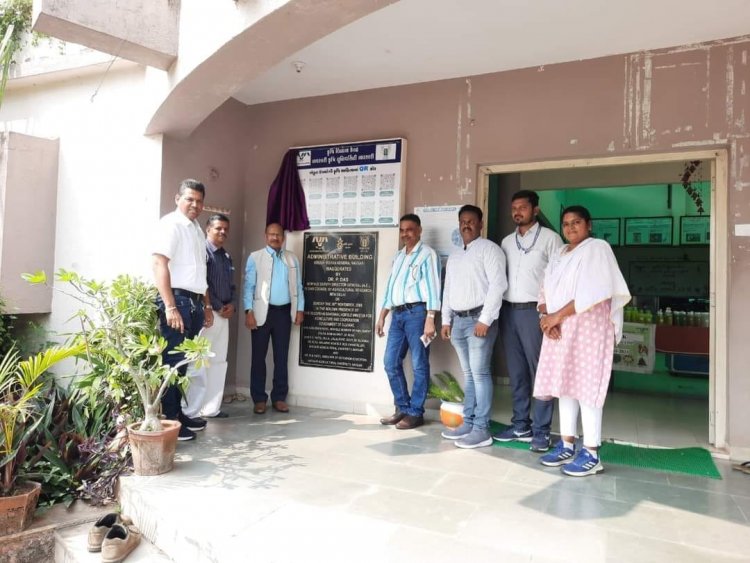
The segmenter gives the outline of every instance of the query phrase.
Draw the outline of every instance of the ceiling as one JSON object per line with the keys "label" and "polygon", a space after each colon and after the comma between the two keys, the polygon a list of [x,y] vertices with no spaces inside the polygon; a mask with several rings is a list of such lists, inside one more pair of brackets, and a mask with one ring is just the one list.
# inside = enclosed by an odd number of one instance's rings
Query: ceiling
{"label": "ceiling", "polygon": [[[243,86],[233,97],[247,104],[253,104],[467,76],[689,44],[750,34],[750,0],[723,0],[716,2],[701,0],[401,0],[350,24],[301,50]],[[299,73],[295,66],[296,60],[304,63]]]}

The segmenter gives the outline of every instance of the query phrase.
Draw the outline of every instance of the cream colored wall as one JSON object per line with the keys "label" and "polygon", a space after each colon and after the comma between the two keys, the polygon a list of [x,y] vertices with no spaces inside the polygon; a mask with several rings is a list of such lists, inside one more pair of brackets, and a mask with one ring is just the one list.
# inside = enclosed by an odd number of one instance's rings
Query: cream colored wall
{"label": "cream colored wall", "polygon": [[[95,278],[109,278],[121,272],[150,277],[150,250],[152,231],[159,216],[162,149],[161,137],[143,137],[146,115],[142,107],[144,71],[141,67],[132,66],[125,70],[111,72],[104,76],[90,76],[33,88],[15,89],[8,92],[0,110],[0,122],[8,130],[35,136],[59,139],[59,164],[57,180],[57,217],[54,267],[70,269]],[[49,329],[60,333],[71,329],[65,324],[77,304],[57,293],[53,298]],[[26,227],[34,230],[35,223],[47,220],[43,215],[27,217]]]}

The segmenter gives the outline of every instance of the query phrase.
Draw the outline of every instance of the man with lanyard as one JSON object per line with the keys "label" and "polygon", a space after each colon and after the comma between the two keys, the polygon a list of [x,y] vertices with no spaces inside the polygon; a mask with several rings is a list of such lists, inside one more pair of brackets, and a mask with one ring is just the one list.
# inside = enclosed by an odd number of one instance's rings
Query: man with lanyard
{"label": "man with lanyard", "polygon": [[[187,339],[195,337],[203,327],[211,327],[213,323],[212,309],[207,292],[205,237],[196,219],[203,210],[205,191],[204,184],[188,178],[180,184],[175,200],[177,206],[176,210],[162,217],[158,225],[157,240],[153,254],[153,271],[158,294],[157,303],[160,313],[160,330],[168,344],[163,353],[164,363],[174,366],[185,357],[181,354],[168,353]],[[180,388],[176,385],[170,385],[162,399],[162,411],[167,419],[178,420],[181,424],[178,440],[183,441],[195,439],[195,431],[203,430],[206,425],[205,419],[188,417],[182,412]],[[184,377],[187,367],[183,366],[179,369]]]}
{"label": "man with lanyard", "polygon": [[[429,344],[436,334],[435,315],[440,307],[440,285],[439,262],[436,252],[421,241],[421,220],[417,214],[407,214],[400,218],[399,232],[403,247],[394,257],[376,330],[379,337],[383,337],[385,321],[389,313],[393,313],[387,339],[384,364],[394,399],[395,413],[380,420],[382,425],[395,425],[397,429],[412,429],[424,424],[424,406],[430,381]],[[412,391],[410,397],[402,363],[408,348],[411,352],[411,358],[414,377]]]}
{"label": "man with lanyard", "polygon": [[189,417],[202,416],[208,418],[227,418],[227,414],[220,410],[223,394],[227,368],[227,353],[229,338],[229,321],[235,312],[235,286],[233,282],[234,268],[231,257],[224,248],[230,225],[229,219],[225,214],[217,213],[210,216],[206,224],[207,278],[210,302],[215,312],[213,326],[204,328],[200,333],[209,340],[214,357],[210,359],[209,365],[196,369],[192,364],[188,369],[187,375],[190,379],[186,402],[183,406],[184,413]]}
{"label": "man with lanyard", "polygon": [[274,374],[271,395],[271,403],[274,410],[284,413],[290,412],[286,400],[288,392],[288,353],[292,322],[298,326],[302,324],[304,317],[304,298],[299,261],[293,253],[283,248],[285,237],[282,225],[274,223],[266,227],[265,235],[267,246],[251,254],[246,263],[243,297],[245,314],[245,325],[251,332],[252,349],[251,368],[251,395],[254,402],[254,414],[265,414],[268,397],[266,390],[266,357],[270,340],[273,339]]}
{"label": "man with lanyard", "polygon": [[529,416],[535,377],[543,336],[539,324],[537,301],[546,266],[550,258],[563,244],[557,233],[540,225],[537,219],[539,211],[539,196],[534,191],[522,190],[512,195],[511,216],[518,228],[502,240],[501,246],[506,256],[508,268],[508,288],[504,296],[504,302],[500,319],[500,331],[504,346],[511,387],[513,413],[510,427],[493,436],[495,440],[503,442],[516,441],[531,443],[530,449],[535,452],[546,452],[550,445],[550,429],[555,401],[534,399],[533,420]]}
{"label": "man with lanyard", "polygon": [[441,337],[445,340],[450,340],[458,356],[465,379],[464,422],[459,428],[443,431],[442,436],[447,439],[454,440],[457,447],[468,449],[489,446],[493,443],[489,428],[489,419],[493,396],[493,387],[491,371],[491,358],[498,331],[497,319],[502,305],[502,297],[507,285],[504,254],[498,245],[484,238],[480,238],[483,225],[483,214],[481,209],[473,205],[464,205],[459,211],[459,229],[464,246],[452,253],[447,262],[443,301]]}

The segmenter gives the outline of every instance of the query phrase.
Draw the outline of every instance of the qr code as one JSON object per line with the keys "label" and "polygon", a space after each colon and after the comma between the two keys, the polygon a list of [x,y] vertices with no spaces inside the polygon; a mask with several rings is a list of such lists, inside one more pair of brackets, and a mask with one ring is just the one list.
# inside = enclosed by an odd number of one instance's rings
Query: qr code
{"label": "qr code", "polygon": [[380,187],[381,191],[392,191],[395,187],[395,172],[390,174],[384,174],[380,176]]}

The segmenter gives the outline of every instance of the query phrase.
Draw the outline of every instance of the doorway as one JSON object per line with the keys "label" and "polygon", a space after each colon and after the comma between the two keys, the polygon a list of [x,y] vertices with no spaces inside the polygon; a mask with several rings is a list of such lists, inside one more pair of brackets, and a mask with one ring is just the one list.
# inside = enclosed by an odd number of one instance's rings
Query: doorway
{"label": "doorway", "polygon": [[[676,322],[694,325],[709,324],[705,332],[698,329],[692,332],[707,334],[707,355],[699,357],[706,361],[697,367],[690,356],[660,352],[651,359],[656,363],[652,379],[640,379],[617,373],[613,374],[613,385],[605,405],[605,432],[607,438],[656,446],[711,445],[718,450],[726,446],[726,418],[727,202],[726,151],[716,150],[579,160],[484,166],[479,170],[480,202],[488,212],[487,236],[498,242],[514,228],[506,211],[511,194],[520,189],[533,189],[540,194],[542,210],[550,226],[559,232],[559,210],[566,204],[583,204],[590,208],[595,219],[602,217],[600,238],[611,237],[616,256],[627,279],[632,271],[638,271],[638,290],[631,286],[631,294],[641,297],[635,323],[646,308],[653,316],[646,324],[654,326],[654,333],[663,336],[678,329],[656,329],[657,323],[666,325],[665,310],[685,312],[686,318]],[[643,283],[651,279],[658,285],[654,276],[669,275],[666,268],[654,266],[666,262],[659,254],[685,255],[691,269],[701,261],[709,271],[705,296],[673,295],[646,295],[659,293]],[[508,393],[500,392],[498,420],[509,419],[503,411]],[[655,232],[670,232],[671,241],[652,234],[651,241],[640,238],[647,232]],[[691,164],[700,161],[686,181],[682,181]],[[640,227],[646,218],[653,219],[647,231]],[[635,425],[633,413],[637,410],[639,423]],[[708,229],[700,239],[700,229]],[[707,370],[707,379],[700,377]]]}

